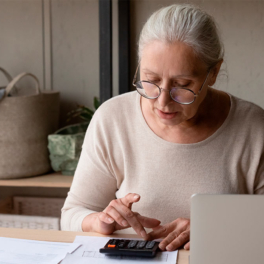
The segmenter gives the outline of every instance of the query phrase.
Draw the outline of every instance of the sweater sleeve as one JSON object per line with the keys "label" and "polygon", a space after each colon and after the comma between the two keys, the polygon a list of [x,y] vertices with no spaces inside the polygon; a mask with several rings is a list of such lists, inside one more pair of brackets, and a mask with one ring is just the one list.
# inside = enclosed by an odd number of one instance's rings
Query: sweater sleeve
{"label": "sweater sleeve", "polygon": [[259,167],[256,175],[255,182],[254,190],[254,194],[264,194],[264,153],[263,153],[261,158],[260,161]]}
{"label": "sweater sleeve", "polygon": [[255,144],[254,151],[252,151],[253,155],[260,158],[257,159],[258,161],[255,177],[254,186],[254,194],[264,194],[264,140],[263,136],[264,126],[264,110],[258,107],[257,110],[258,110],[254,115],[255,121],[252,127],[253,127],[254,131],[250,131],[254,137],[255,138],[251,141]]}
{"label": "sweater sleeve", "polygon": [[109,149],[107,149],[107,144],[105,144],[105,130],[102,124],[106,117],[101,112],[99,108],[96,112],[88,128],[82,148],[82,150],[78,165],[75,173],[72,185],[62,209],[61,222],[61,229],[71,231],[82,231],[82,220],[88,215],[92,213],[102,211],[108,205],[110,201],[116,198],[115,194],[117,190],[117,181],[111,168],[108,161]]}

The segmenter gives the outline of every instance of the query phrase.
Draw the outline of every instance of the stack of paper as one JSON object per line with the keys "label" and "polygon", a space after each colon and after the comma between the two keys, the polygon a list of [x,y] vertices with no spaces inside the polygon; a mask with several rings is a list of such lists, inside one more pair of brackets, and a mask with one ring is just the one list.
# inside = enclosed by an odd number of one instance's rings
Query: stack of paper
{"label": "stack of paper", "polygon": [[30,240],[18,239],[0,237],[0,264],[32,264],[30,263],[39,264],[56,264],[60,262],[66,255],[66,254],[74,252],[81,244],[77,243],[70,243],[50,242]]}
{"label": "stack of paper", "polygon": [[100,253],[99,250],[101,248],[107,243],[110,238],[108,237],[95,237],[81,236],[77,236],[74,242],[78,244],[83,244],[75,252],[71,254],[67,254],[67,255],[61,264],[85,264],[89,263],[98,264],[108,264],[120,262],[125,263],[133,264],[131,263],[144,264],[147,262],[153,262],[161,264],[175,264],[177,259],[177,255],[178,251],[168,252],[167,251],[163,252],[158,252],[156,257],[154,258],[129,257],[110,257]]}
{"label": "stack of paper", "polygon": [[57,264],[62,260],[61,264],[85,264],[90,263],[97,264],[108,264],[120,262],[133,264],[131,263],[143,264],[147,262],[155,262],[161,264],[175,264],[176,262],[178,251],[170,252],[158,252],[155,258],[127,257],[119,257],[121,256],[110,257],[103,254],[99,253],[99,249],[103,247],[107,243],[110,238],[108,237],[99,237],[77,236],[74,243],[70,243],[50,242],[8,238],[0,237],[0,264]]}

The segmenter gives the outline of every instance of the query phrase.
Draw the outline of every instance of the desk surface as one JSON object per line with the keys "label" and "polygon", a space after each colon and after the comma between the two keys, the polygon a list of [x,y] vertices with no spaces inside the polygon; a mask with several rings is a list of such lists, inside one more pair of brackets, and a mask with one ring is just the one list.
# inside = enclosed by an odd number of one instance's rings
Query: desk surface
{"label": "desk surface", "polygon": [[[73,242],[76,236],[104,236],[97,233],[79,232],[60,231],[48,230],[38,230],[24,229],[4,228],[0,228],[0,237],[7,237],[14,238],[27,239],[44,241],[61,242]],[[177,264],[188,264],[188,261],[189,251],[184,250],[180,250],[179,252]],[[120,234],[115,234],[115,237],[137,237],[136,235]]]}

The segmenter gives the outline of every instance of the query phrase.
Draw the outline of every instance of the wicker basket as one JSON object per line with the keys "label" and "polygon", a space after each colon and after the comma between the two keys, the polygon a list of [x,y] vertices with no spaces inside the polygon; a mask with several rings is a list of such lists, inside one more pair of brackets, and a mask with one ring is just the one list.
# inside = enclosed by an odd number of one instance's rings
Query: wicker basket
{"label": "wicker basket", "polygon": [[[47,136],[57,130],[59,115],[59,92],[45,90],[41,92],[39,81],[37,77],[30,73],[22,73],[10,81],[5,90],[1,89],[2,98],[0,102],[0,157],[0,179],[7,179],[23,178],[31,176],[41,175],[50,171],[51,167],[48,155],[47,142],[48,144]],[[26,76],[33,78],[36,83],[36,90],[35,94],[25,95],[22,88],[16,91],[14,89],[14,85]],[[0,68],[3,72],[7,73],[4,69]]]}
{"label": "wicker basket", "polygon": [[11,214],[13,211],[13,198],[11,197],[7,197],[7,198],[0,200],[0,214]]}
{"label": "wicker basket", "polygon": [[0,214],[0,227],[9,228],[16,228],[31,229],[35,229],[56,230],[60,230],[60,219],[55,217],[51,217],[31,216],[18,215],[6,214]]}
{"label": "wicker basket", "polygon": [[54,198],[32,197],[22,197],[16,196],[14,197],[13,198],[13,204],[14,214],[24,215],[45,216],[60,217],[61,215],[61,209],[63,206],[65,199],[63,198]]}
{"label": "wicker basket", "polygon": [[64,203],[64,198],[23,197],[16,196],[14,197],[10,197],[0,200],[0,227],[13,228],[36,229],[45,229],[60,230],[60,221],[61,209]]}

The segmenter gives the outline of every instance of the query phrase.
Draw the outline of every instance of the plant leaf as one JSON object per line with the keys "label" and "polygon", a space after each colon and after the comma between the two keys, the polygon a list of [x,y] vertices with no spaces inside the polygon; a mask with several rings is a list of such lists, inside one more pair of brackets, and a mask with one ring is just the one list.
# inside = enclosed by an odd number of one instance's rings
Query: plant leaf
{"label": "plant leaf", "polygon": [[86,113],[82,113],[81,115],[80,113],[80,118],[82,118],[82,119],[90,121],[91,120],[93,115],[88,114]]}
{"label": "plant leaf", "polygon": [[[84,120],[89,121],[91,120],[95,111],[90,109],[89,108],[82,105],[77,105],[77,108],[73,110],[66,114],[70,117],[67,119],[67,123],[68,122],[72,119],[76,117],[79,117]],[[94,97],[94,107],[96,111],[100,105],[100,103],[97,97]]]}
{"label": "plant leaf", "polygon": [[94,107],[97,111],[98,107],[99,109],[100,103],[97,97],[94,97]]}
{"label": "plant leaf", "polygon": [[91,114],[92,116],[94,113],[94,111],[88,108],[84,107],[82,110],[82,112]]}

